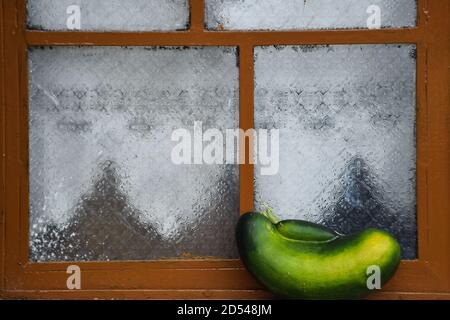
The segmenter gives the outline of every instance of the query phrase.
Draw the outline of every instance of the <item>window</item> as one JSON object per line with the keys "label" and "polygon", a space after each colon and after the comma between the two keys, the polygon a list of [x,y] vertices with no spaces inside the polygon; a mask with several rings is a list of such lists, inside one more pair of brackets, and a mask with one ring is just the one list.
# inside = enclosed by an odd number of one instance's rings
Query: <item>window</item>
{"label": "window", "polygon": [[415,133],[416,111],[415,81],[416,75],[416,49],[414,45],[352,45],[259,47],[255,49],[255,128],[280,128],[280,168],[277,175],[260,176],[260,170],[255,170],[255,197],[271,204],[276,212],[280,212],[287,218],[301,218],[322,223],[344,234],[356,232],[368,227],[376,227],[387,230],[397,238],[402,248],[403,258],[412,259],[416,258],[416,210],[415,187],[416,165]]}
{"label": "window", "polygon": [[[28,297],[245,298],[271,297],[247,274],[237,256],[233,230],[240,213],[262,208],[267,202],[284,218],[298,217],[323,223],[347,234],[370,225],[391,231],[401,243],[404,259],[396,276],[377,297],[396,298],[419,294],[429,297],[450,291],[449,154],[449,44],[448,2],[435,0],[305,1],[208,0],[124,1],[2,0],[2,80],[2,163],[1,284],[5,297]],[[259,164],[177,165],[170,162],[173,129],[193,126],[199,119],[205,128],[280,128],[280,171],[274,176],[260,175]],[[66,268],[73,263],[82,269],[82,289],[68,291]]]}
{"label": "window", "polygon": [[31,48],[28,53],[30,69],[29,88],[29,139],[30,259],[37,262],[56,261],[149,260],[167,258],[179,258],[185,255],[225,258],[237,258],[236,246],[232,236],[239,214],[238,166],[232,165],[175,165],[171,160],[172,147],[171,134],[175,129],[192,127],[195,121],[202,121],[203,129],[238,127],[238,81],[237,52],[235,48],[210,46],[206,47],[57,47]]}

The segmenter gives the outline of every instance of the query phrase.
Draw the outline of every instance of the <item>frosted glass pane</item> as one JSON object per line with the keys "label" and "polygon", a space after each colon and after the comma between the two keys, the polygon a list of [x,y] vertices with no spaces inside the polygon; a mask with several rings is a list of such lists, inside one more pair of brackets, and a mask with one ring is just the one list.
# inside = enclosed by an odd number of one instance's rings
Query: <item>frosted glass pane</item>
{"label": "frosted glass pane", "polygon": [[29,150],[30,158],[30,236],[31,260],[39,261],[60,260],[122,260],[174,258],[205,256],[228,258],[237,257],[234,240],[234,228],[239,215],[238,167],[231,165],[174,165],[171,160],[171,151],[177,143],[170,140],[173,130],[179,128],[193,129],[194,121],[202,121],[204,130],[210,127],[224,129],[238,126],[238,81],[237,52],[235,48],[213,47],[168,48],[142,47],[54,47],[30,48]]}
{"label": "frosted glass pane", "polygon": [[324,224],[344,234],[352,233],[367,227],[377,227],[393,233],[401,244],[404,258],[414,258],[416,254],[416,220],[415,175],[416,161],[415,138],[415,82],[416,50],[414,45],[344,45],[340,46],[309,46],[259,47],[255,49],[255,77],[256,81],[255,104],[255,128],[280,128],[280,169],[278,175],[261,177],[258,165],[255,169],[255,193],[256,207],[262,209],[265,202],[274,208],[274,212],[285,218],[300,218]]}
{"label": "frosted glass pane", "polygon": [[[72,0],[28,0],[28,28],[42,30],[67,30],[76,27],[78,30],[87,31],[159,31],[187,29],[189,22],[189,9],[188,0]],[[80,25],[78,26],[72,18],[79,16]],[[78,6],[74,10],[74,6]]]}
{"label": "frosted glass pane", "polygon": [[373,21],[372,15],[380,13],[380,27],[385,28],[412,27],[416,25],[416,0],[293,0],[211,0],[206,0],[206,24],[208,29],[229,30],[279,30],[312,29],[333,29],[368,28],[368,18],[371,26]]}

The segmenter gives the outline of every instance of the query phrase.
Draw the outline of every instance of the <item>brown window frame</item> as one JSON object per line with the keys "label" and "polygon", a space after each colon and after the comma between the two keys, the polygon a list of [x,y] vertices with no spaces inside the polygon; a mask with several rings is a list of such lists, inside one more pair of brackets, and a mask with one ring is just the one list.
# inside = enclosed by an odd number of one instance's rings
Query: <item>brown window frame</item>
{"label": "brown window frame", "polygon": [[[417,47],[417,199],[418,260],[402,261],[398,273],[383,290],[374,294],[373,298],[450,298],[450,133],[449,78],[450,0],[418,0],[418,22],[416,27],[407,29],[247,32],[206,31],[204,27],[204,0],[191,0],[190,30],[170,32],[50,32],[26,30],[26,0],[0,0],[1,32],[0,46],[1,70],[0,77],[1,115],[0,145],[2,152],[2,164],[0,178],[2,182],[0,228],[0,296],[14,298],[271,298],[270,294],[263,290],[247,272],[239,260],[184,260],[97,262],[77,262],[82,271],[82,290],[69,291],[66,287],[66,268],[71,263],[29,263],[28,257],[28,95],[27,46],[53,45],[134,46],[235,46],[239,48],[240,88],[240,125],[243,130],[253,127],[254,82],[253,75],[253,47],[263,45],[346,44],[414,43]],[[253,210],[253,165],[240,165],[240,213]]]}

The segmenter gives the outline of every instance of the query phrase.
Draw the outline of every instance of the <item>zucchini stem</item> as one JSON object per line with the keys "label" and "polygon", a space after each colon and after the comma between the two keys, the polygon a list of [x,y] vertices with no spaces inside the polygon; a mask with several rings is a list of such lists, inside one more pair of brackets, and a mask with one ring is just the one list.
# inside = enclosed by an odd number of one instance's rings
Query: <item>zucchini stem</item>
{"label": "zucchini stem", "polygon": [[261,214],[265,216],[272,224],[277,224],[281,219],[274,214],[273,213],[273,209],[269,207],[267,209],[261,212]]}

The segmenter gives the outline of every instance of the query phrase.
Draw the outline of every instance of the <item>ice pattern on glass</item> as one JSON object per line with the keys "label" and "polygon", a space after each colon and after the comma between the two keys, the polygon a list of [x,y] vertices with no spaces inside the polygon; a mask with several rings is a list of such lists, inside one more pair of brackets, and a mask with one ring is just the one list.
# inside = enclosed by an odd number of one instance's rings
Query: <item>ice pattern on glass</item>
{"label": "ice pattern on glass", "polygon": [[67,21],[73,13],[71,9],[67,14],[67,9],[72,6],[77,6],[80,10],[81,31],[165,31],[184,30],[188,28],[189,20],[189,7],[188,0],[77,0],[28,0],[28,28],[42,30],[68,30]]}
{"label": "ice pattern on glass", "polygon": [[307,29],[335,29],[368,28],[367,20],[373,13],[372,9],[368,11],[370,6],[378,6],[381,14],[381,28],[412,27],[416,25],[416,15],[417,7],[416,0],[292,0],[211,0],[206,0],[206,25],[208,29],[229,30],[284,30]]}
{"label": "ice pattern on glass", "polygon": [[172,130],[179,128],[193,129],[194,121],[202,121],[204,130],[210,127],[222,129],[238,127],[238,74],[236,49],[223,47],[82,47],[47,47],[29,49],[30,76],[29,123],[30,145],[30,259],[37,261],[80,260],[118,260],[153,259],[204,256],[232,258],[237,256],[234,240],[234,227],[239,215],[238,167],[233,165],[176,165],[171,162],[171,151],[176,142],[171,141]]}
{"label": "ice pattern on glass", "polygon": [[377,227],[393,233],[401,244],[404,258],[416,258],[416,209],[415,186],[416,153],[415,144],[415,83],[416,49],[414,45],[338,45],[334,46],[303,46],[259,47],[255,49],[255,128],[280,128],[280,170],[277,176],[260,176],[258,167],[255,168],[255,198],[257,209],[263,209],[265,202],[274,208],[274,212],[285,218],[299,218],[324,224],[346,234],[361,230],[367,227]]}

